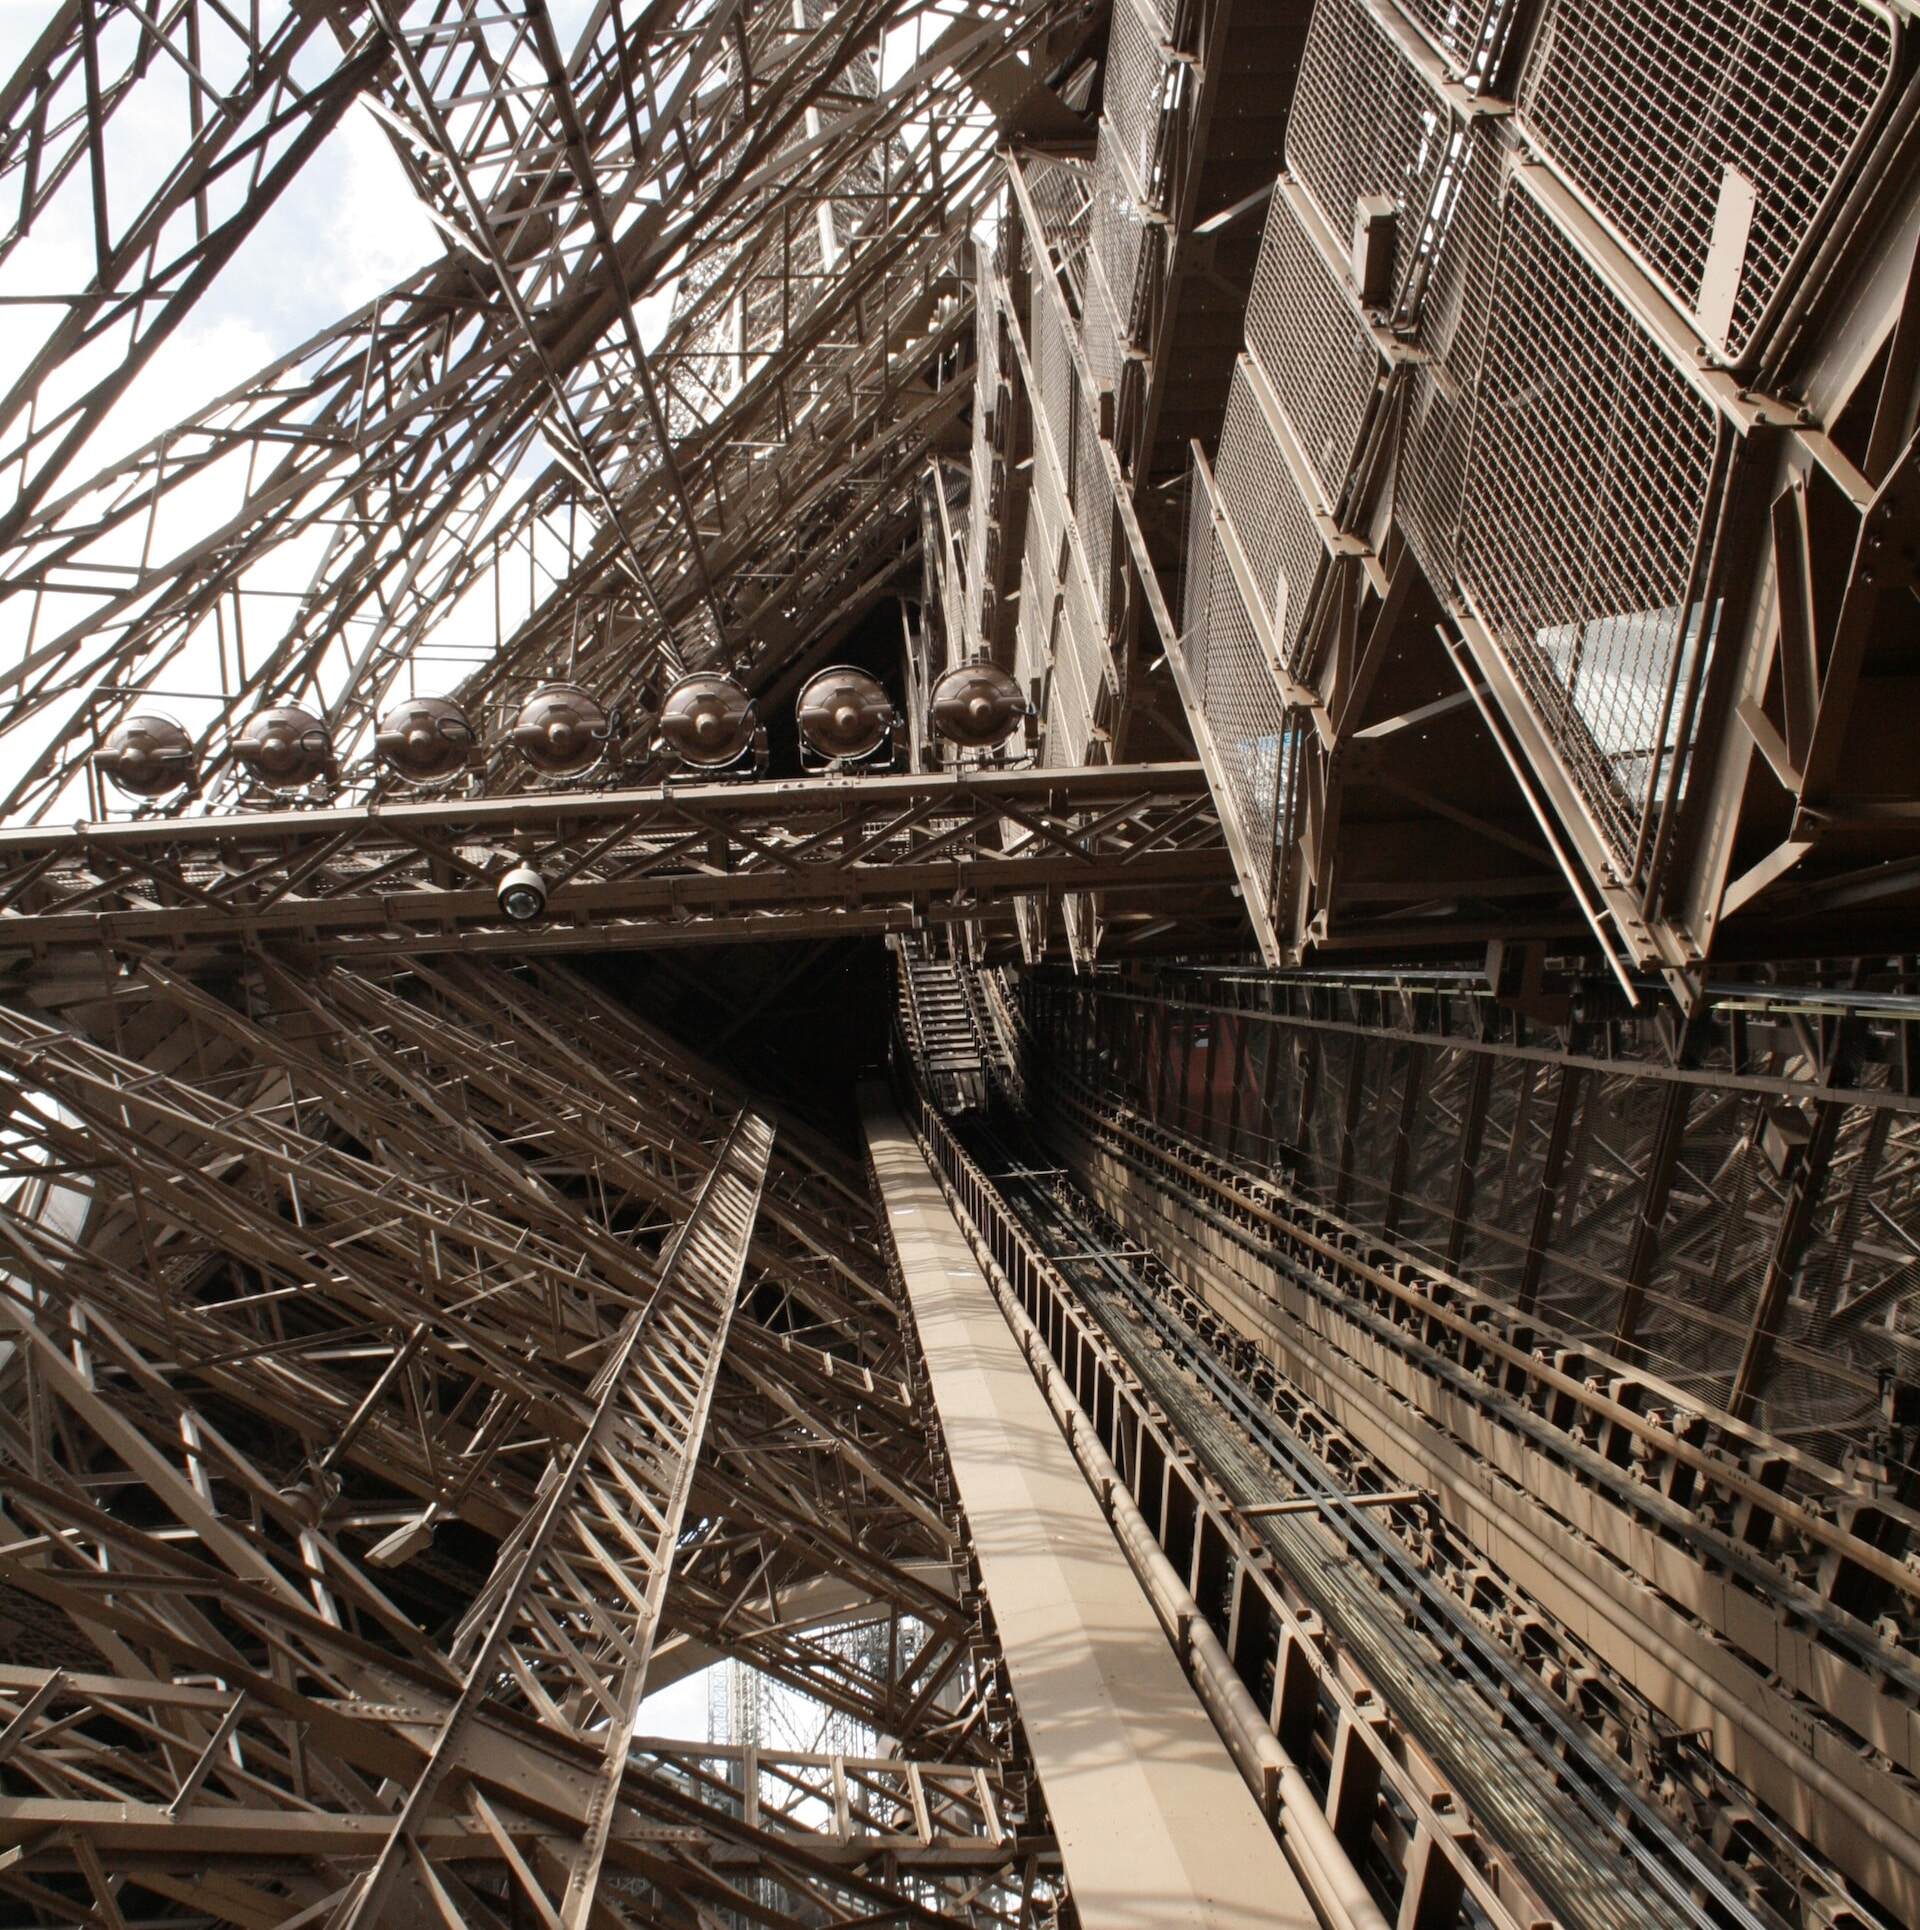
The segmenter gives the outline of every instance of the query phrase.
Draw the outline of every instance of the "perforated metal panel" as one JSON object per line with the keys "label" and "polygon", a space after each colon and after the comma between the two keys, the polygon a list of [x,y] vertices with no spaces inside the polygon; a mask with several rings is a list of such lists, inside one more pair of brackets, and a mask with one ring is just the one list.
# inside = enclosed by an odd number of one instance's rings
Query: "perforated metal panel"
{"label": "perforated metal panel", "polygon": [[1264,234],[1247,311],[1247,344],[1276,393],[1323,492],[1323,507],[1336,508],[1383,368],[1372,339],[1303,227],[1285,193],[1276,191]]}
{"label": "perforated metal panel", "polygon": [[1286,163],[1310,194],[1335,238],[1344,244],[1352,238],[1358,202],[1364,197],[1386,197],[1397,209],[1394,291],[1402,290],[1418,255],[1419,239],[1456,124],[1443,102],[1361,0],[1319,0],[1312,18],[1286,134]]}
{"label": "perforated metal panel", "polygon": [[1895,79],[1897,33],[1885,11],[1854,0],[1551,0],[1529,53],[1519,92],[1519,109],[1533,138],[1673,296],[1731,356],[1744,357],[1818,230]]}
{"label": "perforated metal panel", "polygon": [[1299,653],[1307,611],[1326,552],[1243,371],[1238,370],[1230,392],[1215,469],[1220,501],[1245,553],[1277,642],[1281,662],[1296,676],[1305,670]]}
{"label": "perforated metal panel", "polygon": [[1466,477],[1458,556],[1459,579],[1501,647],[1624,877],[1632,874],[1649,799],[1663,794],[1678,761],[1670,698],[1683,651],[1703,648],[1701,612],[1687,606],[1692,565],[1714,510],[1716,415],[1599,279],[1530,194],[1508,189]]}

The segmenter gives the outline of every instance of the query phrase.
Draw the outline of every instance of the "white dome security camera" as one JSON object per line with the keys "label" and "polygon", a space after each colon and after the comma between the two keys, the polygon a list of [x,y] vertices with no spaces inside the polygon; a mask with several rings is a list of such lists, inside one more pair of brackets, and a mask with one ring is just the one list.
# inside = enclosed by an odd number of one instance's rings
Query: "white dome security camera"
{"label": "white dome security camera", "polygon": [[516,924],[528,925],[539,921],[546,911],[548,896],[547,882],[538,870],[528,864],[520,864],[506,871],[499,880],[496,893],[499,909],[506,918]]}

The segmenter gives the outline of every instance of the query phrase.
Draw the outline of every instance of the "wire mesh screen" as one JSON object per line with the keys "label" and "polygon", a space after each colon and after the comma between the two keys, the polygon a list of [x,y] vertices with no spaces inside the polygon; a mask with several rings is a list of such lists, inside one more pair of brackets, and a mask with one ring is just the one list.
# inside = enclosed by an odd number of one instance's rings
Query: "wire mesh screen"
{"label": "wire mesh screen", "polygon": [[1519,107],[1533,136],[1655,276],[1732,357],[1744,358],[1810,242],[1895,82],[1897,30],[1881,8],[1848,0],[1553,0],[1533,41],[1519,89]]}
{"label": "wire mesh screen", "polygon": [[[1091,249],[1117,341],[1131,341],[1146,224],[1104,135],[1094,175],[1094,198],[1091,216]],[[1106,381],[1114,375],[1095,370]]]}
{"label": "wire mesh screen", "polygon": [[1082,163],[1035,154],[1023,158],[1022,168],[1045,241],[1054,252],[1072,288],[1076,302],[1084,302],[1087,252],[1092,217],[1092,182],[1090,172]]}
{"label": "wire mesh screen", "polygon": [[1305,620],[1326,552],[1242,367],[1235,372],[1223,425],[1215,472],[1222,507],[1245,552],[1275,638],[1280,662],[1291,674],[1302,675]]}
{"label": "wire mesh screen", "polygon": [[1070,577],[1066,590],[1048,689],[1046,745],[1043,763],[1056,767],[1074,767],[1086,764],[1093,716],[1093,694],[1086,681],[1083,641],[1075,634],[1085,619],[1083,599],[1076,594]]}
{"label": "wire mesh screen", "polygon": [[1361,197],[1386,197],[1397,209],[1394,293],[1402,289],[1418,255],[1418,242],[1456,125],[1442,101],[1360,0],[1320,0],[1313,13],[1285,138],[1286,163],[1310,194],[1337,241],[1351,238]]}
{"label": "wire mesh screen", "polygon": [[1680,761],[1674,695],[1703,644],[1700,609],[1690,603],[1693,563],[1714,507],[1716,431],[1714,411],[1665,357],[1529,194],[1508,193],[1468,462],[1458,556],[1459,579],[1498,642],[1623,876],[1634,875],[1644,820]]}
{"label": "wire mesh screen", "polygon": [[984,249],[975,291],[976,374],[970,450],[971,484],[967,521],[965,591],[965,614],[969,649],[981,648],[980,624],[983,590],[986,580],[989,523],[997,507],[993,500],[996,463],[991,413],[999,404],[999,315],[993,299],[990,258]]}
{"label": "wire mesh screen", "polygon": [[1361,320],[1303,227],[1286,193],[1276,191],[1264,233],[1247,310],[1247,344],[1273,388],[1322,489],[1324,508],[1336,509],[1382,370],[1379,354]]}
{"label": "wire mesh screen", "polygon": [[1112,389],[1118,380],[1121,361],[1121,331],[1102,276],[1099,271],[1096,255],[1093,271],[1089,275],[1085,308],[1080,322],[1085,355],[1095,384],[1106,390]]}
{"label": "wire mesh screen", "polygon": [[1097,423],[1081,397],[1076,393],[1072,499],[1077,523],[1083,543],[1087,577],[1097,620],[1103,632],[1110,606],[1110,582],[1114,496],[1111,479],[1099,442]]}
{"label": "wire mesh screen", "polygon": [[1073,413],[1077,392],[1076,377],[1059,305],[1048,297],[1045,291],[1036,287],[1033,305],[1032,344],[1037,408],[1040,419],[1035,432],[1047,434],[1063,469],[1070,463],[1073,445]]}
{"label": "wire mesh screen", "polygon": [[1511,0],[1400,0],[1402,11],[1413,19],[1453,72],[1466,77],[1484,74],[1499,43],[1501,31],[1512,10]]}
{"label": "wire mesh screen", "polygon": [[1015,671],[1024,689],[1043,687],[1052,663],[1056,594],[1054,558],[1058,555],[1057,504],[1052,498],[1050,483],[1043,469],[1041,482],[1034,490],[1027,521],[1021,571],[1019,611],[1016,633]]}
{"label": "wire mesh screen", "polygon": [[1397,511],[1427,579],[1444,592],[1455,584],[1458,524],[1464,492],[1473,398],[1479,379],[1487,305],[1499,245],[1501,158],[1490,130],[1471,131],[1440,191],[1436,224],[1438,238],[1421,305],[1420,341],[1433,360],[1411,372],[1402,437]]}
{"label": "wire mesh screen", "polygon": [[[1162,104],[1168,80],[1168,63],[1163,49],[1168,24],[1163,10],[1152,3],[1143,8],[1132,0],[1117,0],[1113,13],[1105,85],[1105,128],[1123,149],[1138,183],[1148,186]],[[1158,30],[1144,17],[1147,13],[1159,17]]]}
{"label": "wire mesh screen", "polygon": [[1274,932],[1282,851],[1292,837],[1291,817],[1296,758],[1296,732],[1213,526],[1206,488],[1197,474],[1191,485],[1181,652],[1208,736],[1212,739],[1228,794],[1215,801],[1230,816],[1259,875],[1243,881],[1250,894],[1248,912]]}

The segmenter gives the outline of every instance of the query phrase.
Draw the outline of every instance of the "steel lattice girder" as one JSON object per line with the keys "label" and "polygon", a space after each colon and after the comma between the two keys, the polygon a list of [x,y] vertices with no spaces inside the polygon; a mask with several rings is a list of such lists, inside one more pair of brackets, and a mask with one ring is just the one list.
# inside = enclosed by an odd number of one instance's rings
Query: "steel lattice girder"
{"label": "steel lattice girder", "polygon": [[[124,943],[182,957],[276,936],[358,955],[509,949],[517,953],[905,927],[917,919],[1010,918],[1013,897],[1053,890],[1098,890],[1149,901],[1228,880],[1218,818],[1197,764],[1053,772],[971,772],[453,801],[359,809],[140,822],[66,832],[0,831],[0,944],[71,953]],[[549,918],[535,927],[515,926],[500,915],[489,863],[503,869],[507,852],[550,878]]]}
{"label": "steel lattice girder", "polygon": [[[63,1030],[9,1018],[3,1046],[20,1169],[61,1213],[7,1207],[0,1228],[24,1301],[6,1301],[9,1483],[0,1579],[67,1617],[59,1679],[24,1671],[4,1685],[15,1755],[73,1828],[48,1840],[35,1804],[10,1805],[11,1889],[45,1906],[46,1882],[102,1872],[234,1907],[258,1877],[259,1832],[291,1814],[278,1873],[301,1904],[373,1911],[340,1887],[385,1840],[381,1880],[443,1889],[479,1920],[501,1886],[540,1892],[582,1922],[596,1867],[739,1908],[736,1880],[757,1873],[753,1909],[889,1905],[927,1922],[954,1908],[992,1918],[1052,1879],[1051,1853],[970,1707],[981,1632],[935,1575],[956,1560],[960,1529],[932,1481],[936,1446],[894,1305],[839,1164],[802,1131],[766,1174],[766,1129],[733,1121],[735,1095],[575,980],[461,964],[421,979],[265,973],[251,1014],[156,973],[148,996],[105,1017],[137,1059]],[[925,1732],[923,1787],[829,1759],[767,1769],[792,1803],[742,1818],[721,1766],[651,1757],[611,1775],[604,1716],[636,1706],[649,1632],[735,1654],[905,1740]],[[787,1609],[823,1571],[918,1631],[888,1681],[855,1675]],[[219,1717],[155,1714],[183,1665],[226,1683]],[[101,1767],[73,1735],[76,1701],[145,1737]],[[429,1641],[414,1618],[453,1591],[470,1609],[451,1637]],[[885,1884],[852,1871],[885,1841],[898,1874]],[[815,1830],[808,1791],[840,1792]],[[143,1836],[171,1810],[188,1831]],[[967,1874],[940,1906],[941,1868]]]}
{"label": "steel lattice girder", "polygon": [[[36,601],[33,642],[11,673],[18,723],[51,703],[80,729],[89,690],[111,686],[108,714],[239,611],[247,567],[302,533],[325,535],[322,561],[271,644],[242,665],[221,646],[223,710],[202,734],[215,745],[243,707],[281,695],[319,699],[351,742],[415,643],[493,563],[542,537],[567,546],[567,577],[494,667],[518,675],[559,648],[610,691],[696,643],[754,658],[858,594],[858,559],[911,548],[910,473],[970,393],[951,351],[968,336],[965,313],[936,314],[960,234],[991,187],[992,98],[1015,108],[1034,83],[1019,57],[1078,15],[1072,6],[872,0],[810,19],[783,0],[671,0],[597,11],[572,56],[562,56],[541,0],[484,8],[348,10],[338,33],[364,32],[333,77],[275,107],[274,46],[245,56],[223,106],[147,221],[193,207],[261,143],[248,101],[307,144],[354,87],[375,108],[449,245],[449,254],[100,477],[49,495],[82,424],[118,395],[260,208],[244,206],[195,242],[197,268],[169,256],[135,299],[127,238],[72,315],[142,316],[140,339],[92,397],[31,427],[32,482],[9,512],[8,581]],[[199,27],[192,9],[170,11],[101,99],[71,100],[94,37],[89,8],[57,20],[9,93],[0,157],[23,171],[22,224],[38,211],[49,175],[78,167],[87,134]],[[244,488],[206,536],[125,573],[103,544],[139,531],[238,452],[248,455]],[[78,766],[61,743],[33,757],[8,807],[45,808]],[[681,312],[651,356],[635,326],[634,302],[679,280]],[[923,56],[883,88],[876,56],[884,35],[918,32]],[[556,457],[517,501],[507,484],[541,437]],[[716,381],[716,344],[743,303],[753,327]],[[99,155],[91,184],[102,224],[109,218]]]}

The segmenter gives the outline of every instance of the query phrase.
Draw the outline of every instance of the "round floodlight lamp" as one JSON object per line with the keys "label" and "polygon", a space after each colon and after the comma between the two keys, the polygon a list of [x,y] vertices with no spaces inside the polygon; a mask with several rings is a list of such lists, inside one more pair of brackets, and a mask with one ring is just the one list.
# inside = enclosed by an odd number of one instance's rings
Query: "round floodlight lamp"
{"label": "round floodlight lamp", "polygon": [[445,698],[411,698],[393,707],[379,720],[374,741],[379,756],[393,774],[411,785],[425,786],[444,782],[468,767],[476,737],[464,710]]}
{"label": "round floodlight lamp", "polygon": [[93,758],[97,767],[124,795],[149,800],[160,798],[191,783],[197,766],[192,738],[177,720],[160,712],[144,712],[128,716],[114,728]]}
{"label": "round floodlight lamp", "polygon": [[717,672],[693,672],[677,680],[665,693],[657,726],[662,742],[685,763],[705,768],[719,768],[736,762],[751,748],[758,721],[751,696],[734,678]]}
{"label": "round floodlight lamp", "polygon": [[929,714],[933,729],[948,741],[964,749],[992,749],[1007,740],[1028,710],[1014,677],[987,660],[954,667],[937,680],[930,695]]}
{"label": "round floodlight lamp", "polygon": [[233,741],[233,753],[257,783],[274,792],[294,792],[314,783],[333,768],[332,742],[321,719],[300,705],[278,705],[262,709],[249,718]]}
{"label": "round floodlight lamp", "polygon": [[871,755],[886,739],[894,723],[894,711],[883,684],[869,673],[853,666],[830,666],[809,679],[799,694],[796,711],[797,727],[807,747],[824,759],[858,759]]}
{"label": "round floodlight lamp", "polygon": [[509,731],[511,741],[540,775],[555,778],[577,775],[592,767],[606,751],[611,734],[611,721],[605,708],[586,689],[567,683],[552,683],[536,688],[521,707]]}

